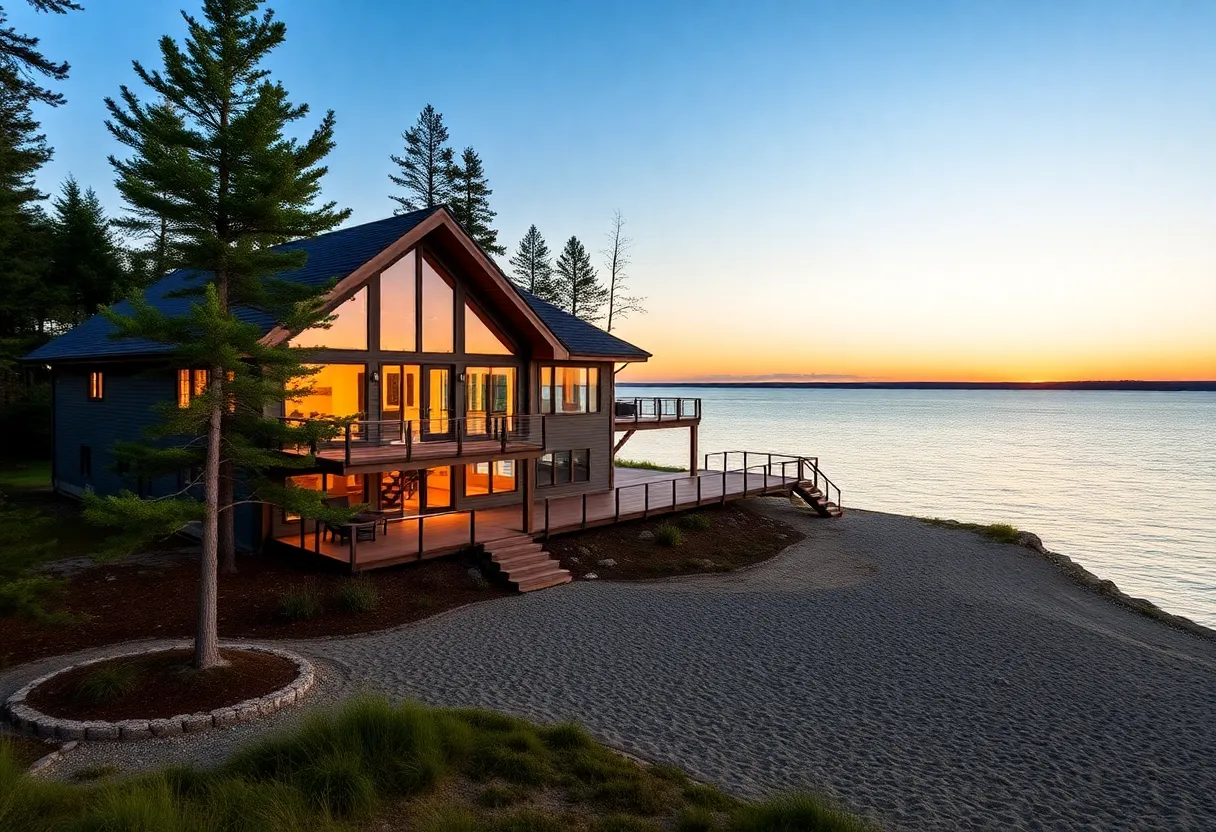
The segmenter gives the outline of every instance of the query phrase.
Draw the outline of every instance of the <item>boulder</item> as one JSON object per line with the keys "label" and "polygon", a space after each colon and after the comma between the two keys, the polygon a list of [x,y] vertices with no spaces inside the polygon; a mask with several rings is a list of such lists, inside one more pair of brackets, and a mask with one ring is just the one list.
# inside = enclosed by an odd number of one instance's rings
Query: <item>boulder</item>
{"label": "boulder", "polygon": [[618,563],[613,559],[601,559],[597,563],[598,566],[608,568],[615,567]]}
{"label": "boulder", "polygon": [[638,534],[638,539],[644,541],[654,541],[654,533],[648,530],[644,530]]}
{"label": "boulder", "polygon": [[470,579],[474,586],[480,589],[488,588],[489,584],[479,568],[475,566],[468,569],[468,574]]}

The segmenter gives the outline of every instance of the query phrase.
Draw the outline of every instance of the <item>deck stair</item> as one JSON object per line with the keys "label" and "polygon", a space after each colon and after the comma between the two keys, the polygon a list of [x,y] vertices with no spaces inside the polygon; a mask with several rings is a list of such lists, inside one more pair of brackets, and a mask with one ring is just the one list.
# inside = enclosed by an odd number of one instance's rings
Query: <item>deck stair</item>
{"label": "deck stair", "polygon": [[519,592],[527,592],[567,583],[573,579],[571,573],[554,560],[541,544],[536,543],[530,535],[520,534],[483,543],[484,550],[493,567],[506,583],[513,585]]}
{"label": "deck stair", "polygon": [[795,484],[792,491],[821,517],[840,517],[844,511],[834,502],[830,501],[818,487],[812,482],[804,480]]}

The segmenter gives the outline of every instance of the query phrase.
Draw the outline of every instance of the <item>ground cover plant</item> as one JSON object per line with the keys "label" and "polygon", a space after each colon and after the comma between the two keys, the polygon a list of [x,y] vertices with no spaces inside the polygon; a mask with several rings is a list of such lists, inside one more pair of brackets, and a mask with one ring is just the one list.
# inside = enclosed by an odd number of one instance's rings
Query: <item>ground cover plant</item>
{"label": "ground cover plant", "polygon": [[598,744],[577,725],[540,726],[485,710],[439,709],[363,696],[328,714],[314,714],[295,730],[250,746],[213,771],[184,766],[123,779],[106,770],[93,781],[67,785],[25,775],[10,743],[0,742],[0,828],[45,832],[65,830],[106,830],[312,832],[395,829],[491,832],[714,830],[843,832],[868,828],[860,820],[812,796],[791,796],[760,804],[745,803],[690,779],[679,769],[636,762]]}
{"label": "ground cover plant", "polygon": [[987,524],[965,523],[950,519],[933,517],[929,518],[918,518],[921,522],[938,527],[967,530],[981,535],[1002,543],[1015,544],[1019,543],[1020,531],[1012,525],[1000,523],[994,524]]}
{"label": "ground cover plant", "polygon": [[617,459],[613,463],[615,467],[667,472],[681,472],[687,469],[675,466],[667,466],[643,460]]}

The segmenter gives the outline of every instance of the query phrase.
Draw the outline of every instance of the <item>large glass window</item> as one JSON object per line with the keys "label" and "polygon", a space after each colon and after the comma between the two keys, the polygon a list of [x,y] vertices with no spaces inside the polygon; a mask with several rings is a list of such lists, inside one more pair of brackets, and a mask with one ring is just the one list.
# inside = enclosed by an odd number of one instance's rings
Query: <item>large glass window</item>
{"label": "large glass window", "polygon": [[451,477],[452,467],[445,466],[425,469],[425,503],[427,509],[447,509],[452,507]]}
{"label": "large glass window", "polygon": [[588,482],[590,478],[590,449],[578,449],[548,453],[539,458],[536,465],[537,488],[573,483]]}
{"label": "large glass window", "polygon": [[471,305],[466,303],[464,310],[464,326],[465,352],[469,354],[492,355],[511,355],[512,351],[503,338],[495,332],[478,311]]}
{"label": "large glass window", "polygon": [[469,420],[469,431],[479,431],[482,425],[481,420],[487,420],[499,416],[511,415],[515,413],[516,367],[467,367],[465,373],[466,416]]}
{"label": "large glass window", "polygon": [[315,327],[301,332],[290,341],[293,346],[316,348],[364,350],[368,349],[368,328],[367,289],[365,287],[333,310],[332,324],[329,328]]}
{"label": "large glass window", "polygon": [[[327,500],[345,501],[348,506],[362,505],[367,501],[365,475],[340,475],[315,473],[288,477],[286,481],[289,486],[317,492],[325,491]],[[299,515],[284,513],[284,520],[289,522],[299,520]]]}
{"label": "large glass window", "polygon": [[180,369],[178,373],[177,400],[178,407],[182,409],[188,408],[192,400],[206,393],[210,380],[210,371],[203,369]]}
{"label": "large glass window", "polygon": [[496,461],[465,465],[465,496],[476,496],[512,492],[516,490],[516,468],[514,460],[500,460]]}
{"label": "large glass window", "polygon": [[308,366],[319,367],[318,371],[304,382],[310,388],[307,394],[289,399],[286,404],[286,415],[291,418],[345,417],[366,413],[365,384],[365,364],[326,364]]}
{"label": "large glass window", "polygon": [[421,418],[420,379],[420,367],[416,365],[387,365],[381,365],[381,400],[383,418],[415,422]]}
{"label": "large glass window", "polygon": [[454,290],[449,281],[432,266],[424,256],[422,263],[422,351],[430,353],[450,353],[454,351]]}
{"label": "large glass window", "polygon": [[599,411],[599,367],[542,367],[540,383],[540,401],[542,413],[587,413]]}
{"label": "large glass window", "polygon": [[382,273],[380,279],[380,345],[382,350],[413,352],[417,349],[416,333],[417,323],[416,307],[417,301],[416,256],[414,251],[410,251]]}

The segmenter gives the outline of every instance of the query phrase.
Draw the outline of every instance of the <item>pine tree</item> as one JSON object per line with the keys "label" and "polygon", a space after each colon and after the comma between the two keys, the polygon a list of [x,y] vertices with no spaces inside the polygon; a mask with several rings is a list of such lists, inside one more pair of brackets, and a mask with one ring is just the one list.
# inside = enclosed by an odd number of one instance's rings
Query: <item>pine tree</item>
{"label": "pine tree", "polygon": [[599,282],[588,253],[577,237],[572,236],[567,242],[556,263],[555,290],[558,305],[570,314],[590,322],[597,322],[601,317],[600,311],[607,300],[607,291]]}
{"label": "pine tree", "polygon": [[460,163],[455,165],[451,172],[452,197],[451,206],[453,213],[469,235],[488,253],[500,256],[506,254],[506,249],[497,243],[498,233],[489,226],[497,213],[490,209],[488,197],[494,192],[489,187],[480,157],[472,147],[466,147],[462,154]]}
{"label": "pine tree", "polygon": [[128,159],[111,158],[121,195],[134,209],[161,214],[181,233],[181,264],[201,272],[190,311],[172,318],[136,297],[129,315],[107,312],[120,338],[143,338],[166,346],[173,352],[173,366],[208,368],[207,392],[182,410],[167,402],[152,444],[115,447],[115,455],[139,472],[182,470],[202,457],[201,503],[189,488],[170,498],[146,501],[131,494],[87,498],[86,515],[93,521],[123,529],[116,542],[126,549],[195,521],[201,522],[201,572],[195,665],[205,669],[220,664],[216,603],[221,516],[230,523],[235,501],[223,492],[221,470],[239,471],[252,495],[244,499],[273,501],[313,518],[326,514],[319,493],[275,486],[265,474],[272,467],[294,464],[292,458],[269,449],[281,442],[306,445],[318,435],[336,435],[336,424],[294,428],[264,417],[266,408],[309,379],[298,350],[262,344],[263,328],[234,313],[236,307],[258,311],[288,331],[297,332],[323,320],[320,290],[273,278],[276,273],[304,265],[305,253],[272,248],[279,243],[328,231],[350,215],[331,204],[315,205],[326,168],[320,163],[333,147],[334,116],[331,110],[303,143],[285,136],[287,128],[308,114],[308,106],[291,104],[282,85],[271,81],[261,62],[285,39],[285,26],[255,0],[204,0],[202,21],[184,14],[188,31],[184,48],[167,36],[160,41],[163,72],[149,71],[135,61],[136,76],[167,106],[146,105],[124,86],[120,103],[107,98],[110,132],[133,153]]}
{"label": "pine tree", "polygon": [[391,160],[400,167],[400,174],[389,174],[390,181],[406,190],[405,195],[390,195],[399,205],[397,214],[449,204],[452,198],[451,177],[455,166],[453,150],[447,145],[449,137],[441,115],[429,103],[420,114],[415,125],[402,134],[405,144],[405,157],[391,155]]}
{"label": "pine tree", "polygon": [[605,258],[608,271],[608,285],[607,289],[608,309],[605,329],[610,333],[618,322],[633,313],[644,313],[644,298],[628,294],[626,269],[631,260],[632,239],[624,235],[623,230],[625,221],[619,209],[613,214],[612,226],[607,235],[609,242],[608,247],[601,252]]}
{"label": "pine tree", "polygon": [[516,252],[512,255],[509,262],[512,267],[511,279],[521,288],[542,299],[554,303],[558,302],[553,281],[553,270],[550,252],[544,239],[534,223],[528,230],[518,244]]}
{"label": "pine tree", "polygon": [[[18,33],[11,27],[4,26],[8,18],[0,6],[0,86],[14,93],[24,102],[37,101],[54,107],[65,102],[63,95],[41,86],[34,80],[37,74],[58,81],[66,80],[70,68],[68,62],[55,63],[38,51],[39,39]],[[60,14],[83,9],[80,5],[72,0],[27,0],[37,11]]]}
{"label": "pine tree", "polygon": [[53,201],[51,261],[46,281],[58,297],[57,319],[66,326],[77,325],[100,308],[122,299],[127,277],[119,256],[119,251],[99,199],[92,189],[82,190],[74,178],[69,176],[62,187],[61,194]]}

